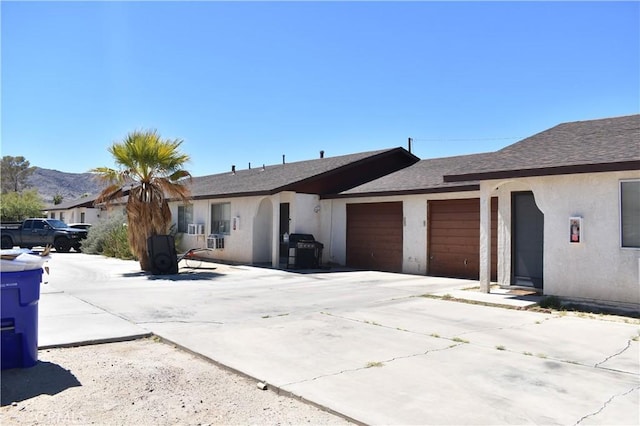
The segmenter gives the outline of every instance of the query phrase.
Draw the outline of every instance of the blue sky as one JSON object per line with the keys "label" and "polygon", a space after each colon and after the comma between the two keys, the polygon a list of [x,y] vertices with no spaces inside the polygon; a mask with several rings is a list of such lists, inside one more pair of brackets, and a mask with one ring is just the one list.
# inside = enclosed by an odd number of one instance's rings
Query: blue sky
{"label": "blue sky", "polygon": [[289,162],[317,158],[321,149],[331,156],[407,145],[407,137],[414,137],[414,153],[422,159],[496,150],[559,123],[639,113],[640,109],[640,2],[74,2],[1,2],[1,75],[2,155],[25,156],[32,165],[69,172],[85,172],[94,167],[115,165],[106,148],[136,129],[156,128],[163,137],[184,139],[182,150],[193,158],[186,168],[195,176],[224,172],[234,164],[239,169],[281,163],[283,153]]}

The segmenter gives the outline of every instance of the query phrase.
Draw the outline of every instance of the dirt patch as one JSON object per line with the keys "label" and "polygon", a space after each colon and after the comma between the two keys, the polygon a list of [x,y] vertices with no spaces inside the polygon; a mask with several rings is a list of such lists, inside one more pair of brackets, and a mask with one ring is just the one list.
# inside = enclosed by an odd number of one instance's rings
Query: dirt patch
{"label": "dirt patch", "polygon": [[348,425],[348,421],[293,398],[276,394],[272,391],[258,389],[256,382],[223,369],[213,364],[167,344],[149,338],[135,341],[39,351],[39,364],[31,368],[2,371],[0,419],[2,425],[84,424],[153,425],[185,424],[196,425],[242,425],[246,424],[275,425],[324,424]]}

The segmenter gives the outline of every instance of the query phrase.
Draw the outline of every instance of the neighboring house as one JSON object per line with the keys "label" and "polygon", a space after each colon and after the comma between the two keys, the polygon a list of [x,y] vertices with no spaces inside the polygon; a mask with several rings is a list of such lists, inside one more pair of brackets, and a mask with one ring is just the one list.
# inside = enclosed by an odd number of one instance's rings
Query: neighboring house
{"label": "neighboring house", "polygon": [[491,247],[489,243],[491,234],[489,200],[498,196],[498,282],[503,285],[531,285],[548,294],[579,299],[594,299],[607,302],[640,304],[640,115],[628,116],[561,124],[503,149],[490,156],[444,176],[445,182],[452,183],[473,180],[480,180],[481,220],[480,278],[482,287],[488,291]]}
{"label": "neighboring house", "polygon": [[231,172],[193,178],[191,185],[192,202],[186,204],[177,200],[170,201],[170,207],[180,235],[180,250],[209,247],[214,250],[204,254],[217,260],[257,264],[263,263],[278,267],[282,256],[286,255],[285,234],[298,233],[313,234],[320,242],[323,215],[320,200],[321,195],[338,193],[406,167],[418,161],[416,157],[401,147],[392,149],[325,158],[322,153],[319,159],[240,170],[233,168]]}
{"label": "neighboring house", "polygon": [[445,158],[422,160],[408,167],[341,193],[323,196],[322,205],[323,212],[329,212],[325,222],[331,225],[324,228],[323,239],[329,241],[330,249],[325,257],[338,264],[359,268],[398,272],[478,279],[479,275],[480,207],[480,186],[478,181],[448,183],[443,181],[443,175],[458,167],[475,163],[492,154],[477,154]]}
{"label": "neighboring house", "polygon": [[479,279],[482,291],[489,291],[490,281],[509,288],[528,288],[549,295],[639,306],[640,298],[640,115],[628,116],[561,124],[495,152],[434,159],[420,160],[402,148],[275,165],[194,178],[191,187],[193,200],[187,204],[174,200],[169,203],[181,237],[181,250],[210,247],[212,259],[243,263],[279,265],[286,251],[285,234],[310,233],[324,244],[323,263],[394,272]]}
{"label": "neighboring house", "polygon": [[60,204],[48,206],[44,212],[48,218],[61,220],[69,224],[74,223],[82,223],[95,224],[100,218],[101,212],[100,208],[94,207],[95,196],[89,196],[70,201],[60,203]]}
{"label": "neighboring house", "polygon": [[534,288],[546,294],[616,303],[640,304],[640,115],[562,124],[492,153],[420,161],[404,169],[334,195],[321,196],[322,226],[320,238],[328,242],[325,259],[349,266],[401,272],[480,279],[482,290],[489,291],[490,280],[504,286]]}

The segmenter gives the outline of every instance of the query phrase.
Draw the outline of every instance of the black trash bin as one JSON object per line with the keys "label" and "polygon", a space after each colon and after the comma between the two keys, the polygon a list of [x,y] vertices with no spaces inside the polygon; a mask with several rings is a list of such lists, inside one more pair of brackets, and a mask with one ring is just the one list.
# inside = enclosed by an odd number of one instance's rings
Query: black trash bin
{"label": "black trash bin", "polygon": [[153,275],[178,274],[178,268],[177,255],[175,249],[175,244],[174,237],[170,235],[157,235],[147,238],[147,244],[149,259],[151,266],[151,272]]}
{"label": "black trash bin", "polygon": [[314,236],[311,234],[294,234],[289,235],[289,243],[287,263],[287,268],[306,269],[316,269],[320,267],[323,247],[323,244],[315,240]]}

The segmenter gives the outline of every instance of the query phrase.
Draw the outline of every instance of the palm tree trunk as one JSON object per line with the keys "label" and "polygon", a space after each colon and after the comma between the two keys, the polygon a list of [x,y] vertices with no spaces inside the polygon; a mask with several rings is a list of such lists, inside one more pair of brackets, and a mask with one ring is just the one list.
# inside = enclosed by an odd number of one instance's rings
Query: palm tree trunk
{"label": "palm tree trunk", "polygon": [[148,238],[157,235],[166,235],[171,221],[171,213],[167,203],[164,199],[160,201],[145,202],[135,195],[130,193],[130,197],[126,207],[129,226],[128,229],[128,240],[133,252],[135,253],[139,260],[140,266],[143,271],[150,271],[152,268],[152,261],[149,257],[147,242]]}

